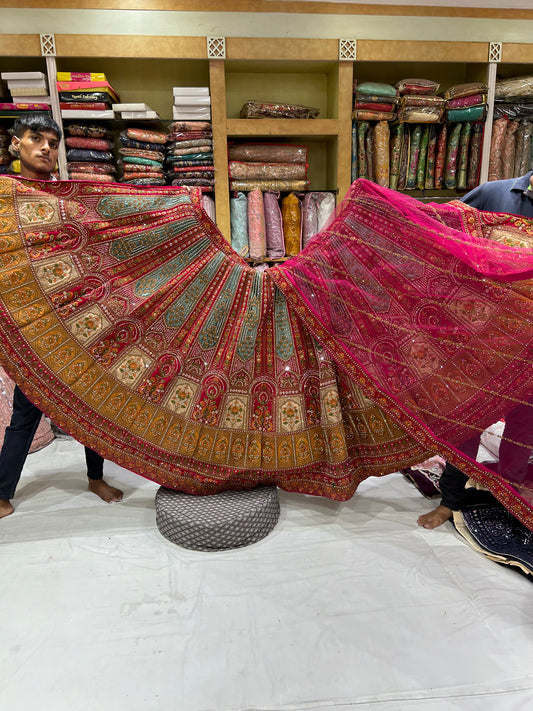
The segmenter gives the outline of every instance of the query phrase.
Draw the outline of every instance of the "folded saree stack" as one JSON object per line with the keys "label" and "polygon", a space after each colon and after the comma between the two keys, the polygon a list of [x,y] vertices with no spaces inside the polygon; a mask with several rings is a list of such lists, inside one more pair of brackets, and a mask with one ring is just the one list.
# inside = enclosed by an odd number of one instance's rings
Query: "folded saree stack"
{"label": "folded saree stack", "polygon": [[228,165],[230,184],[230,190],[243,191],[257,190],[268,191],[285,191],[304,190],[309,186],[307,157],[308,151],[307,146],[293,145],[272,142],[266,143],[233,143],[228,148]]}
{"label": "folded saree stack", "polygon": [[522,76],[498,81],[495,90],[494,122],[492,128],[491,148],[489,168],[489,180],[496,180],[521,176],[533,168],[533,76]]}
{"label": "folded saree stack", "polygon": [[119,164],[122,171],[121,182],[135,185],[156,186],[166,184],[164,169],[165,145],[167,138],[167,133],[146,128],[130,127],[120,132],[118,139]]}
{"label": "folded saree stack", "polygon": [[166,166],[168,179],[171,185],[200,187],[205,192],[214,190],[214,168],[212,126],[210,121],[185,121],[174,121],[169,128],[166,147]]}
{"label": "folded saree stack", "polygon": [[116,167],[113,152],[113,145],[110,131],[103,125],[88,123],[77,122],[64,125],[68,174],[71,180],[107,182],[116,182]]}

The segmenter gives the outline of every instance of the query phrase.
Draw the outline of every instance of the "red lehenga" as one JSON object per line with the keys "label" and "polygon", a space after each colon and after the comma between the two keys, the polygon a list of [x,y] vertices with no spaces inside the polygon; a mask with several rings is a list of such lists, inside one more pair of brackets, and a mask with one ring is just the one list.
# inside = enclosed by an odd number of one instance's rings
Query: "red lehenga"
{"label": "red lehenga", "polygon": [[507,481],[461,454],[456,445],[491,424],[515,404],[528,400],[533,388],[531,361],[533,337],[533,223],[521,218],[480,212],[462,204],[426,205],[363,180],[355,182],[331,224],[297,257],[264,273],[252,269],[234,252],[188,193],[178,188],[142,188],[79,182],[33,183],[0,178],[0,361],[31,399],[61,427],[111,460],[168,487],[199,494],[273,483],[287,490],[347,500],[363,479],[404,469],[438,452],[485,485],[524,523],[533,529],[533,508]]}

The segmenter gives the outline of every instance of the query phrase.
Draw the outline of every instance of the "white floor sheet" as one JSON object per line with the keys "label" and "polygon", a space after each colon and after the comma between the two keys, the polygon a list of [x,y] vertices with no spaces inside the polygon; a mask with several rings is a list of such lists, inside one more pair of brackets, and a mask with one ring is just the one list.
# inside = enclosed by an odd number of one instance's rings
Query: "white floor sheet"
{"label": "white floor sheet", "polygon": [[192,552],[170,543],[156,530],[154,501],[157,486],[106,461],[105,478],[125,489],[123,503],[107,505],[85,490],[83,447],[72,440],[58,440],[29,458],[14,501],[16,514],[0,521],[0,708],[11,711],[284,711],[290,709],[380,711],[510,711],[533,709],[533,585],[523,575],[485,559],[467,546],[449,524],[430,532],[416,526],[416,517],[434,506],[398,474],[365,482],[352,500],[344,504],[280,492],[281,518],[270,536],[248,548],[216,553]]}

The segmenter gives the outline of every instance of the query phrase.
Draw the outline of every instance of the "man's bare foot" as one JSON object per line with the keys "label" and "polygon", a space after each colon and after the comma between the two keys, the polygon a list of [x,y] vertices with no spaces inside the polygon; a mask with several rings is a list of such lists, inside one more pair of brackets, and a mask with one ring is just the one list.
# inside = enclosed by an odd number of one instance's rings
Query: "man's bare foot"
{"label": "man's bare foot", "polygon": [[122,500],[123,496],[123,492],[116,488],[112,487],[102,479],[89,479],[88,484],[88,490],[94,493],[107,503],[109,503]]}
{"label": "man's bare foot", "polygon": [[8,500],[0,500],[0,518],[6,517],[14,512],[14,508]]}
{"label": "man's bare foot", "polygon": [[440,505],[437,508],[427,514],[420,516],[417,521],[419,526],[429,529],[435,528],[441,525],[446,521],[452,518],[452,510],[446,506]]}

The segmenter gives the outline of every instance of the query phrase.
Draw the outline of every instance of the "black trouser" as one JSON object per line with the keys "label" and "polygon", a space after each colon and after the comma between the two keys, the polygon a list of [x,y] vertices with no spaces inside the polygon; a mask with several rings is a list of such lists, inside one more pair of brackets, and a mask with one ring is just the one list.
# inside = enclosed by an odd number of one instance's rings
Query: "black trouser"
{"label": "black trouser", "polygon": [[[439,480],[439,485],[442,495],[441,505],[445,506],[453,510],[459,510],[468,506],[474,506],[483,503],[493,503],[495,499],[490,492],[471,488],[466,489],[465,486],[469,478],[459,469],[447,461],[445,468]],[[473,459],[476,458],[477,451],[479,444],[479,436],[475,436],[462,444],[459,449]]]}
{"label": "black trouser", "polygon": [[[31,403],[17,385],[14,390],[13,409],[10,425],[6,427],[4,442],[0,454],[0,500],[10,500],[14,495],[29,450],[42,415],[41,411]],[[100,455],[85,446],[85,453],[87,468],[87,476],[94,480],[102,479],[104,459]]]}

